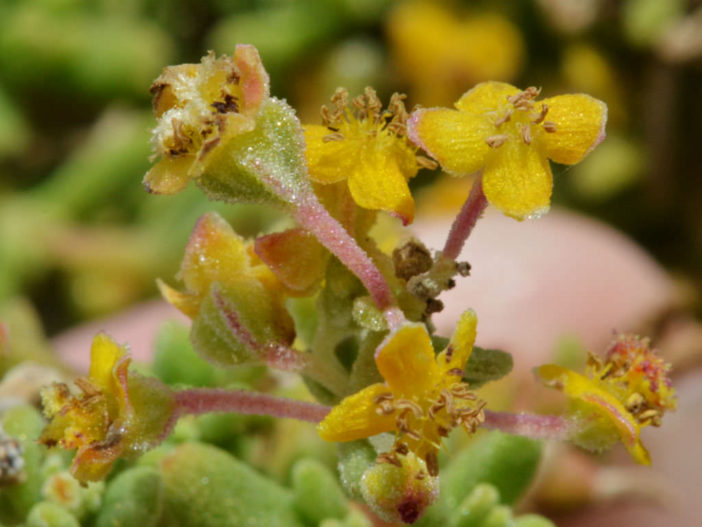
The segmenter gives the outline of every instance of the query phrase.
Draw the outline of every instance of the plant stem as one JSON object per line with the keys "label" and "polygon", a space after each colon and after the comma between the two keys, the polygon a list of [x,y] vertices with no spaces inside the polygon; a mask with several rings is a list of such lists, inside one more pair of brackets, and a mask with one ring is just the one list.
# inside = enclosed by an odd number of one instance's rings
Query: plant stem
{"label": "plant stem", "polygon": [[485,209],[488,203],[482,188],[482,171],[477,176],[467,199],[453,222],[442,253],[444,257],[454,260],[458,257],[467,239],[471,233],[478,219]]}
{"label": "plant stem", "polygon": [[174,416],[178,417],[189,414],[196,415],[213,412],[234,413],[252,415],[265,415],[283,418],[291,418],[314,423],[320,422],[330,410],[328,406],[294,400],[251,391],[210,388],[192,388],[176,392]]}
{"label": "plant stem", "polygon": [[394,305],[394,296],[389,285],[378,268],[367,254],[356,242],[336,219],[331,216],[318,200],[314,194],[310,193],[299,201],[294,211],[295,217],[300,224],[314,235],[320,243],[336,256],[350,270],[359,278],[380,310],[384,311]]}
{"label": "plant stem", "polygon": [[552,439],[565,440],[570,437],[571,427],[571,422],[562,417],[549,415],[542,415],[522,413],[516,414],[505,412],[499,412],[485,411],[485,428],[490,429],[499,430],[506,433],[524,436],[535,439]]}
{"label": "plant stem", "polygon": [[[192,388],[176,392],[174,417],[178,418],[183,415],[198,415],[211,412],[234,413],[253,415],[265,415],[283,418],[291,418],[314,423],[322,421],[332,408],[315,403],[304,402],[252,391],[211,388]],[[564,440],[569,438],[572,424],[566,419],[560,416],[485,411],[485,428],[528,437],[535,439],[555,439]]]}

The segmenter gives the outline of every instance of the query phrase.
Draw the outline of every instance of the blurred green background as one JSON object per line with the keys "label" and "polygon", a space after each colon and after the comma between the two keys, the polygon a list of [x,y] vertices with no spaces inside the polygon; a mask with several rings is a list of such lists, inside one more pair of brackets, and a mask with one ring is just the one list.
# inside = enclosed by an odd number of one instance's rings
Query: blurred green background
{"label": "blurred green background", "polygon": [[[572,168],[556,167],[555,202],[603,218],[641,243],[698,298],[702,283],[702,160],[698,147],[702,131],[702,2],[695,0],[502,0],[478,1],[294,0],[3,0],[0,6],[0,303],[17,296],[30,298],[50,335],[89,318],[104,315],[156,294],[154,278],[174,275],[193,221],[204,211],[217,207],[243,234],[253,234],[275,219],[270,211],[262,213],[249,207],[220,207],[209,202],[194,188],[175,197],[148,196],[139,183],[149,165],[151,116],[149,86],[165,65],[197,61],[210,48],[218,54],[232,53],[236,42],[255,43],[271,76],[273,95],[286,98],[297,109],[303,123],[318,122],[319,108],[339,85],[355,93],[372,84],[385,99],[395,90],[407,92],[410,105],[449,105],[476,82],[489,79],[505,80],[522,87],[540,85],[547,96],[566,91],[585,91],[609,103],[608,139],[582,164]],[[413,182],[418,188],[442,176],[424,171]]]}

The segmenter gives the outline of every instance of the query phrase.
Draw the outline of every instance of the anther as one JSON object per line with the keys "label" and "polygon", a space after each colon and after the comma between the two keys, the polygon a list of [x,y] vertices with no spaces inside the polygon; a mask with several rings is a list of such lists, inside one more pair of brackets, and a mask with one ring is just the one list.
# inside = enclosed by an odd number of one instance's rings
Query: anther
{"label": "anther", "polygon": [[515,110],[509,109],[508,110],[502,117],[496,119],[495,124],[498,128],[503,124],[509,121],[510,121],[512,115],[514,111]]}
{"label": "anther", "polygon": [[426,157],[421,155],[417,155],[416,160],[417,164],[422,168],[430,170],[435,170],[439,167],[437,162]]}
{"label": "anther", "polygon": [[530,145],[532,141],[531,128],[529,125],[524,125],[520,127],[521,136],[523,141],[526,145]]}
{"label": "anther", "polygon": [[430,452],[425,455],[425,460],[427,467],[428,474],[434,477],[438,475],[439,471],[439,468],[437,454],[434,452]]}
{"label": "anther", "polygon": [[376,459],[376,463],[387,463],[401,468],[402,464],[395,454],[390,452],[386,452],[388,453],[383,453],[379,455]]}
{"label": "anther", "polygon": [[542,124],[542,128],[548,133],[554,133],[557,131],[557,127],[555,123],[550,121],[544,121]]}
{"label": "anther", "polygon": [[509,136],[505,134],[499,134],[488,137],[485,141],[488,146],[492,148],[498,148],[504,144],[509,138]]}
{"label": "anther", "polygon": [[532,120],[532,123],[537,125],[543,122],[549,110],[549,109],[548,105],[544,104],[543,103],[539,114],[536,118]]}
{"label": "anther", "polygon": [[345,138],[343,134],[339,132],[336,132],[331,134],[325,135],[322,139],[323,143],[339,141],[343,141]]}

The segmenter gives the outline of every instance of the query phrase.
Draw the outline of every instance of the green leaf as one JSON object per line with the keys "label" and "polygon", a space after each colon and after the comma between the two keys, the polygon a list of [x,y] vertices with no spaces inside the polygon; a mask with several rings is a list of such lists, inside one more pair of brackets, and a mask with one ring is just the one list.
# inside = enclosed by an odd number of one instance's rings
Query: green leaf
{"label": "green leaf", "polygon": [[521,436],[515,436],[498,432],[490,432],[477,439],[455,457],[442,473],[442,497],[451,511],[480,483],[488,483],[494,485],[499,492],[503,504],[514,504],[529,486],[538,466],[541,453],[541,443]]}
{"label": "green leaf", "polygon": [[317,460],[308,458],[296,462],[292,470],[292,483],[296,508],[311,525],[317,525],[326,518],[342,519],[348,514],[348,503],[335,477],[326,466]]}
{"label": "green leaf", "polygon": [[300,527],[301,525],[292,512],[292,493],[265,477],[227,453],[215,447],[197,443],[185,443],[163,458],[160,465],[165,489],[166,516],[163,524],[181,527],[237,527],[243,525],[254,525],[258,527]]}
{"label": "green leaf", "polygon": [[104,497],[104,503],[97,518],[96,527],[116,527],[120,526],[153,527],[157,525],[163,510],[164,492],[160,474],[155,468],[144,466],[139,466],[127,470],[121,473],[110,482]]}
{"label": "green leaf", "polygon": [[512,356],[508,353],[500,350],[492,349],[484,349],[474,345],[472,353],[466,365],[464,379],[469,384],[471,388],[477,388],[488,382],[500,379],[511,372],[513,365],[513,361]]}
{"label": "green leaf", "polygon": [[377,457],[377,452],[366,439],[344,443],[338,443],[339,470],[341,483],[348,494],[353,498],[357,500],[362,500],[362,495],[360,487],[360,481],[364,472],[374,464]]}

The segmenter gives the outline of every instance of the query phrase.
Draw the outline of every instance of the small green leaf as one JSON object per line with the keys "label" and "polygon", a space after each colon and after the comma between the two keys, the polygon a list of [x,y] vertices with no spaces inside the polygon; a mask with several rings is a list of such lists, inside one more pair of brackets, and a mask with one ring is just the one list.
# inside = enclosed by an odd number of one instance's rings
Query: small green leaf
{"label": "small green leaf", "polygon": [[153,368],[155,375],[164,382],[170,385],[181,384],[193,386],[213,386],[215,375],[214,367],[195,353],[189,340],[189,328],[181,324],[173,322],[168,322],[161,327],[156,338]]}
{"label": "small green leaf", "polygon": [[500,379],[511,372],[513,365],[513,361],[512,356],[508,353],[500,350],[490,349],[484,349],[474,345],[472,353],[466,365],[464,379],[469,384],[471,388],[477,388],[488,382]]}
{"label": "small green leaf", "polygon": [[341,483],[348,494],[353,498],[360,501],[362,497],[360,486],[360,481],[364,472],[374,464],[377,454],[375,450],[367,440],[360,440],[338,444],[339,471]]}
{"label": "small green leaf", "polygon": [[295,463],[292,470],[292,484],[296,509],[300,512],[303,517],[313,525],[317,525],[323,520],[327,518],[343,519],[348,512],[348,503],[335,477],[328,468],[318,461],[310,458],[301,460]]}
{"label": "small green leaf", "polygon": [[489,484],[478,484],[473,490],[459,505],[451,514],[451,527],[481,527],[483,522],[498,503],[500,498],[499,493],[495,487]]}
{"label": "small green leaf", "polygon": [[541,451],[541,443],[521,436],[515,436],[498,432],[490,432],[477,439],[455,457],[442,473],[442,499],[446,500],[449,510],[455,508],[480,483],[493,484],[500,494],[502,503],[512,504],[523,494],[530,483],[539,463]]}
{"label": "small green leaf", "polygon": [[139,466],[127,470],[121,473],[110,482],[104,497],[104,503],[97,518],[96,527],[116,527],[120,526],[153,527],[157,525],[163,511],[163,487],[160,474],[155,468],[144,466]]}

